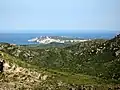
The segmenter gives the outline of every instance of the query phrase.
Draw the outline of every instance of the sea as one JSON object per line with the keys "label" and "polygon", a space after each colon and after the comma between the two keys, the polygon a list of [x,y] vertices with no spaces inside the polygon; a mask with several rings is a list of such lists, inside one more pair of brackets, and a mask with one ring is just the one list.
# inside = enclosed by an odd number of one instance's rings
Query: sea
{"label": "sea", "polygon": [[113,33],[109,32],[111,33],[106,32],[108,33],[0,33],[0,42],[10,43],[20,45],[36,44],[37,44],[39,43],[32,42],[28,42],[28,40],[38,37],[43,36],[63,36],[72,37],[76,37],[84,39],[109,39],[113,38],[116,34],[116,32]]}

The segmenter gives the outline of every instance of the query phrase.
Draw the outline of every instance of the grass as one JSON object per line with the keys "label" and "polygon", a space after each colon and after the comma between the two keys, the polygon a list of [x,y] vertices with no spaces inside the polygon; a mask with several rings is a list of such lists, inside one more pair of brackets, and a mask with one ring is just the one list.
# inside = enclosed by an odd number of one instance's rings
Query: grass
{"label": "grass", "polygon": [[56,78],[56,79],[61,80],[64,82],[71,84],[74,83],[74,84],[78,84],[79,86],[79,84],[92,85],[99,85],[104,84],[107,82],[105,80],[98,78],[94,76],[92,76],[81,74],[77,74],[73,73],[63,72],[56,70],[50,69],[46,69],[46,71],[50,72],[57,77]]}

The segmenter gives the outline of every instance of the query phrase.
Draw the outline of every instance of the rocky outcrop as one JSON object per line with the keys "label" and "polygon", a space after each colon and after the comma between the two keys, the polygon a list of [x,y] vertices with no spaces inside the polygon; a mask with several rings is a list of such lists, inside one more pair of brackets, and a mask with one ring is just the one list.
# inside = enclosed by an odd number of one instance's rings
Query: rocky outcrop
{"label": "rocky outcrop", "polygon": [[2,75],[0,75],[0,86],[1,84],[0,90],[16,90],[25,88],[23,89],[28,90],[34,90],[34,86],[38,85],[36,84],[40,85],[38,84],[42,83],[47,80],[48,76],[49,77],[51,76],[44,74],[46,73],[39,73],[35,71],[32,71],[28,69],[20,67],[14,64],[11,65],[11,66],[7,63],[5,63],[4,66],[4,71]]}

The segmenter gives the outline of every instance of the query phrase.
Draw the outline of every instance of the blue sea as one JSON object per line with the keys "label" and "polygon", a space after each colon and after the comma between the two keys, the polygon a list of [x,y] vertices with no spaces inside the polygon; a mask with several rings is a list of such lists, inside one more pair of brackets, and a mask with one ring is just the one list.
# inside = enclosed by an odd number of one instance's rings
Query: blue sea
{"label": "blue sea", "polygon": [[33,44],[37,44],[39,43],[32,42],[28,42],[28,40],[36,37],[45,36],[63,36],[74,37],[78,37],[83,39],[87,39],[102,38],[109,39],[114,37],[116,34],[117,33],[110,33],[106,32],[108,33],[0,33],[0,42],[15,43],[13,44],[22,45]]}

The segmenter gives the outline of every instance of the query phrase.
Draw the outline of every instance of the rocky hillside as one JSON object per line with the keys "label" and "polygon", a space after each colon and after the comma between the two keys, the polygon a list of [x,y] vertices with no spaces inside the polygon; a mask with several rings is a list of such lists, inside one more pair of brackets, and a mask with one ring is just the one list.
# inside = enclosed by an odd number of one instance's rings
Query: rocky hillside
{"label": "rocky hillside", "polygon": [[[94,40],[83,42],[70,46],[62,48],[58,48],[56,47],[52,48],[48,48],[40,49],[35,47],[33,48],[29,48],[22,46],[23,47],[19,46],[12,45],[5,43],[1,43],[0,45],[0,49],[1,51],[9,54],[10,55],[16,57],[14,58],[19,58],[26,63],[29,63],[30,65],[34,65],[38,67],[43,69],[44,67],[44,71],[51,72],[57,75],[61,74],[60,75],[59,78],[64,81],[68,83],[69,83],[73,84],[73,80],[78,85],[83,83],[86,84],[88,83],[91,84],[96,83],[96,78],[98,82],[109,84],[109,83],[113,83],[118,84],[120,83],[120,59],[120,35],[118,35],[114,38],[110,40]],[[93,77],[95,77],[95,82],[93,78],[91,79],[90,78],[88,79],[89,76],[87,76],[87,81],[84,79],[83,78],[85,77],[84,75],[89,75]],[[90,83],[89,80],[92,80],[93,83]],[[83,76],[82,79],[81,77],[81,73]],[[67,75],[67,81],[65,78]],[[81,79],[79,81],[79,77]],[[98,77],[99,79],[99,80],[97,79]]]}
{"label": "rocky hillside", "polygon": [[120,77],[119,78],[120,74],[119,70],[120,68],[119,64],[120,62],[120,35],[118,35],[113,38],[113,39],[101,42],[97,41],[93,41],[89,42],[81,43],[74,46],[67,47],[66,49],[72,52],[73,54],[74,52],[74,59],[79,66],[79,71],[84,71],[82,72],[88,74],[93,75],[107,79],[109,79],[109,78],[113,80],[115,79],[115,80],[119,81]]}
{"label": "rocky hillside", "polygon": [[59,72],[54,70],[48,69],[50,70],[46,70],[42,68],[39,68],[36,66],[31,65],[19,59],[2,52],[0,52],[0,55],[2,55],[0,59],[4,59],[6,61],[5,65],[6,63],[9,67],[8,68],[4,67],[4,72],[0,74],[0,90],[83,90],[98,89],[102,89],[107,90],[109,88],[113,89],[119,87],[116,85],[111,85],[113,84],[106,85],[105,83],[101,84],[99,83],[103,80],[101,80],[98,78],[85,75],[79,74],[74,74]]}
{"label": "rocky hillside", "polygon": [[[49,84],[48,87],[47,84],[45,84],[45,83],[47,79],[49,82],[49,79],[52,79],[52,76],[49,74],[45,72],[43,72],[39,70],[39,71],[33,66],[31,66],[31,65],[24,62],[19,59],[16,58],[2,52],[0,52],[1,56],[2,54],[1,59],[3,59],[6,61],[5,65],[6,63],[9,67],[10,68],[6,68],[6,66],[4,66],[4,71],[1,75],[0,73],[0,90],[35,90],[36,87],[37,89],[39,85],[39,88],[48,88]],[[46,85],[47,86],[43,86],[45,85]]]}

